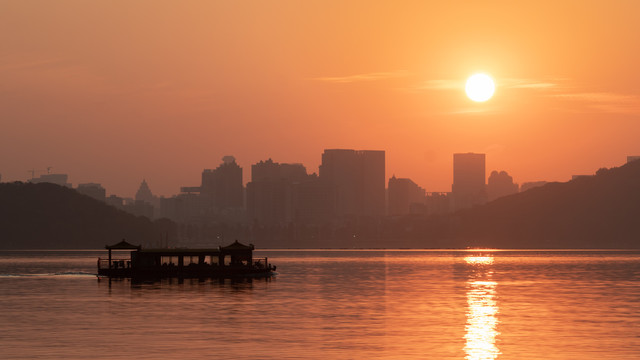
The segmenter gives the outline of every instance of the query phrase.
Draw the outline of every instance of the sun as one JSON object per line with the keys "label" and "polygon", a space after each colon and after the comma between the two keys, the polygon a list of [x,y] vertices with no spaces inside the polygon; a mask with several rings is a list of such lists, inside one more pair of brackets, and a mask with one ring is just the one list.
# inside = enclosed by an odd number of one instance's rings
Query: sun
{"label": "sun", "polygon": [[472,100],[476,102],[484,102],[490,99],[493,95],[495,91],[495,85],[493,79],[489,75],[482,73],[478,73],[473,75],[468,78],[466,83],[465,90],[468,97]]}

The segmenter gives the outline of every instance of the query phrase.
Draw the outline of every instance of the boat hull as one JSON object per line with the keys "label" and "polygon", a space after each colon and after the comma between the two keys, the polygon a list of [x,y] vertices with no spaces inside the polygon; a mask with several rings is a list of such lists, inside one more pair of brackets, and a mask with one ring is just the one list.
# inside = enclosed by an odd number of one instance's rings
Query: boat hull
{"label": "boat hull", "polygon": [[179,278],[226,278],[249,277],[269,277],[275,275],[274,271],[270,269],[253,269],[249,268],[241,269],[237,268],[235,269],[205,269],[181,269],[138,270],[132,269],[98,269],[98,275],[101,276],[116,278],[135,278],[144,279]]}

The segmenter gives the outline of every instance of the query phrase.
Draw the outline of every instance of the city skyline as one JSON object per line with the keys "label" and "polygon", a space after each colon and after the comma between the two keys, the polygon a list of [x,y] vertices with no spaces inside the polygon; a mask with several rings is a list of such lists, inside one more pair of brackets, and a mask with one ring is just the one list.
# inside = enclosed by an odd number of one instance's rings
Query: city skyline
{"label": "city skyline", "polygon": [[[386,149],[387,153],[386,179],[393,175],[410,178],[427,190],[448,191],[451,184],[450,153],[487,153],[487,169],[506,170],[517,181],[566,181],[574,174],[592,173],[598,168],[620,165],[622,156],[640,153],[637,136],[640,131],[640,95],[636,68],[640,60],[635,28],[640,5],[635,2],[565,2],[545,1],[528,4],[437,3],[417,2],[372,4],[362,1],[310,3],[289,2],[236,4],[195,0],[177,7],[168,2],[131,1],[126,7],[106,2],[7,1],[0,4],[0,77],[0,111],[3,130],[0,134],[0,171],[3,181],[25,180],[31,169],[69,173],[74,184],[99,181],[114,193],[131,194],[139,181],[145,177],[156,194],[172,194],[183,184],[193,183],[202,169],[214,167],[222,156],[232,153],[244,168],[268,157],[284,163],[303,163],[314,173],[321,161],[319,154],[326,148]],[[479,104],[465,97],[464,80],[476,72],[487,72],[497,83],[491,100]]]}
{"label": "city skyline", "polygon": [[[58,177],[63,176],[66,182],[70,177],[68,186],[76,187],[82,185],[97,183],[104,187],[107,191],[107,195],[117,195],[124,198],[135,198],[135,194],[139,187],[141,181],[151,180],[151,189],[156,196],[169,197],[181,193],[183,188],[188,188],[200,183],[204,174],[203,172],[212,171],[208,168],[215,168],[224,163],[229,158],[233,158],[234,163],[236,163],[235,156],[226,154],[228,155],[221,156],[217,165],[212,165],[195,172],[192,176],[194,180],[185,184],[181,184],[175,189],[164,193],[156,189],[153,178],[145,177],[138,179],[132,179],[132,182],[124,192],[118,192],[110,189],[108,185],[100,180],[90,176],[87,177],[88,181],[73,181],[73,174],[51,171],[54,167],[47,167],[47,170],[41,170],[37,171],[31,170],[27,171],[27,177],[20,179],[7,179],[0,171],[0,179],[5,182],[19,181],[26,182],[44,175],[46,177],[52,175]],[[531,180],[521,179],[516,179],[512,174],[510,169],[490,168],[487,164],[491,163],[487,157],[485,165],[485,184],[489,179],[489,175],[492,171],[505,172],[513,178],[516,185],[551,182],[555,181],[562,182],[571,180],[574,176],[581,176],[571,173],[566,179],[552,180],[547,179],[541,176]],[[252,173],[251,169],[256,165],[268,161],[276,161],[284,164],[301,165],[307,170],[309,174],[319,174],[319,169],[311,169],[301,162],[286,162],[266,158],[258,161],[253,164],[245,165],[239,163],[240,168],[245,170],[242,179],[242,184],[245,188],[251,181]],[[423,188],[428,192],[439,193],[444,193],[451,192],[454,180],[454,160],[456,155],[465,154],[478,154],[487,155],[482,153],[477,153],[470,152],[466,153],[453,153],[448,172],[450,173],[450,182],[447,189],[431,189],[416,181],[417,185]],[[585,172],[584,175],[593,175],[598,169],[603,168],[619,166],[629,161],[638,157],[634,155],[621,155],[619,161],[609,166],[598,166],[589,172]],[[406,178],[415,181],[415,179],[405,174],[390,173],[386,170],[385,175],[386,182],[393,177]],[[351,150],[349,149],[324,149],[324,151],[329,150]],[[385,167],[389,166],[385,161]],[[29,177],[31,174],[33,178]]]}

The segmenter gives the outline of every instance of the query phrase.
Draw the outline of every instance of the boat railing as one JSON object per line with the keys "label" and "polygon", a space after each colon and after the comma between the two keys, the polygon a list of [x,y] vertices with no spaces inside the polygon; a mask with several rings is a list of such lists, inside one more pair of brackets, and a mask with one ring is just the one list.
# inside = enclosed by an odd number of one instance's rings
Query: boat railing
{"label": "boat railing", "polygon": [[268,266],[267,258],[266,257],[264,258],[253,258],[253,267],[257,269],[266,269]]}
{"label": "boat railing", "polygon": [[111,259],[111,266],[109,266],[109,260],[107,259],[103,259],[99,258],[98,261],[98,269],[121,269],[130,268],[131,266],[131,260],[127,258],[119,259]]}

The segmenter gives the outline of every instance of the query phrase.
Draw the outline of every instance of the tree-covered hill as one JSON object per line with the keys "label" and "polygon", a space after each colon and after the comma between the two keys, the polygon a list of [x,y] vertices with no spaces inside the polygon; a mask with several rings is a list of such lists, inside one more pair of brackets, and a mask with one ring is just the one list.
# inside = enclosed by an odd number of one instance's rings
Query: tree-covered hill
{"label": "tree-covered hill", "polygon": [[454,231],[453,242],[461,245],[506,248],[640,248],[640,161],[634,161],[617,168],[599,170],[594,176],[583,177],[564,183],[552,183],[517,194],[498,199],[485,205],[459,212],[453,215]]}
{"label": "tree-covered hill", "polygon": [[17,183],[0,183],[0,249],[83,249],[104,248],[105,244],[115,243],[124,238],[135,244],[158,244],[171,228],[172,224],[167,221],[152,221],[144,217],[137,217],[117,209],[102,202],[76,192],[75,190],[48,183],[35,184],[15,182]]}

